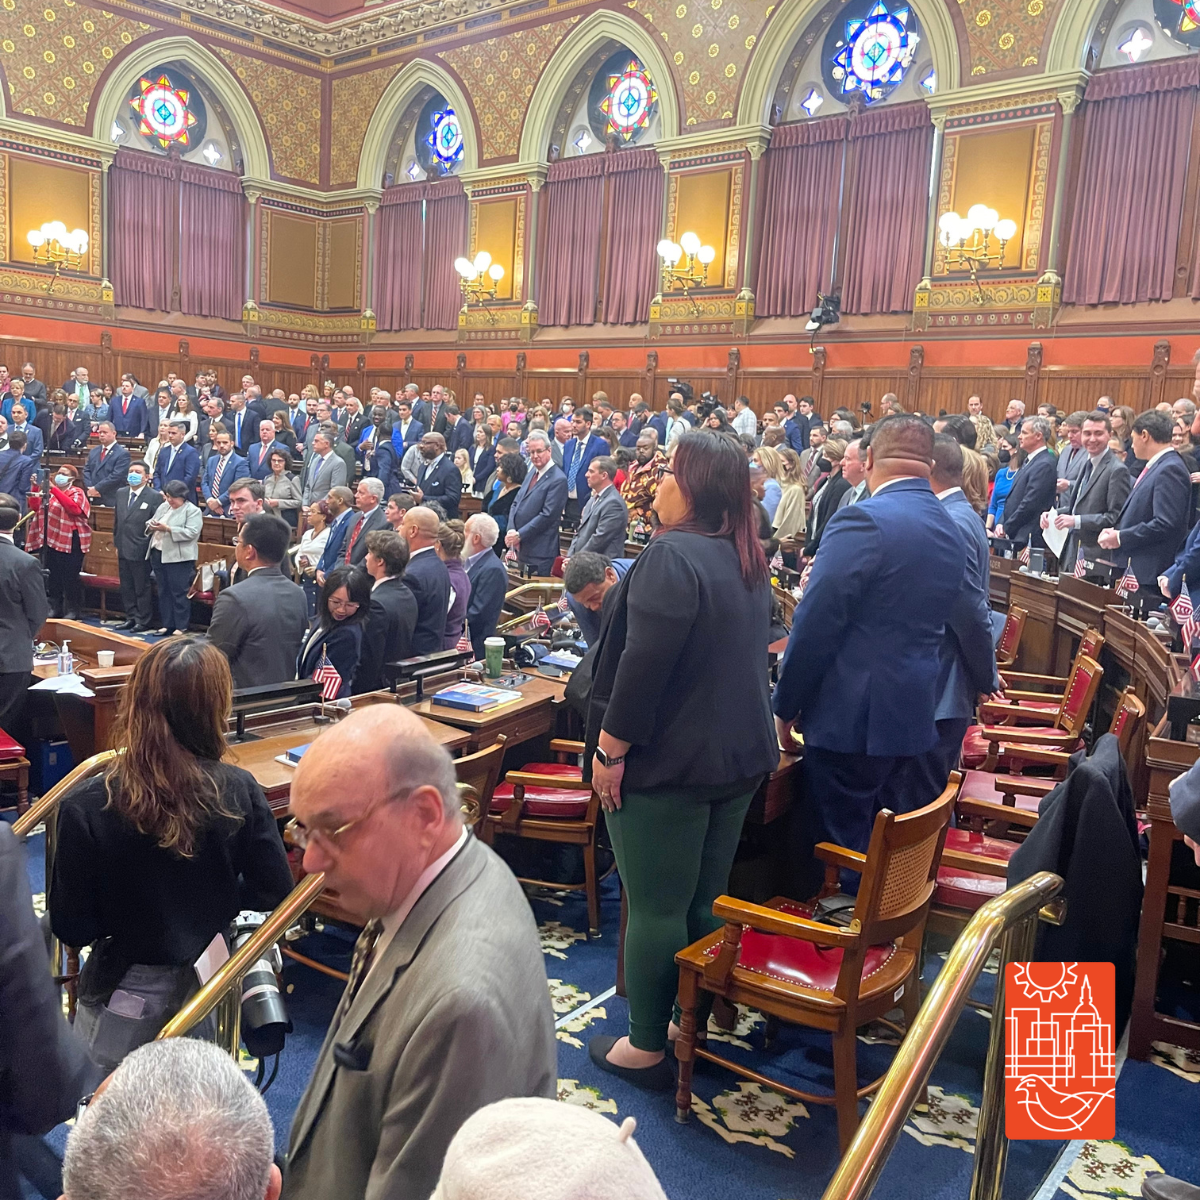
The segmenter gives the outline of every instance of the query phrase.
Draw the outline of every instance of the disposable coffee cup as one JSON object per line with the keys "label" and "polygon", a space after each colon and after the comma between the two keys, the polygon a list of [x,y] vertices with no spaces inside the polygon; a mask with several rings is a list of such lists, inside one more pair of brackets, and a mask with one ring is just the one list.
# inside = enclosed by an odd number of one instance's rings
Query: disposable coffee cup
{"label": "disposable coffee cup", "polygon": [[503,637],[492,636],[484,639],[486,672],[489,678],[498,678],[502,672],[505,641]]}
{"label": "disposable coffee cup", "polygon": [[98,667],[114,667],[115,651],[109,650],[99,650],[97,653]]}

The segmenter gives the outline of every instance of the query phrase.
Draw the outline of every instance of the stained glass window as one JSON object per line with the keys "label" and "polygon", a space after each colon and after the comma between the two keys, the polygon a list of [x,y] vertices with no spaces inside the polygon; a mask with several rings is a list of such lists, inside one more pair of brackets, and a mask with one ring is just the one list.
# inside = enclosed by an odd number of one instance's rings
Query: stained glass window
{"label": "stained glass window", "polygon": [[657,91],[649,77],[637,61],[633,59],[620,74],[611,74],[607,80],[608,91],[600,104],[601,111],[607,118],[606,134],[615,134],[625,141],[629,141],[648,124],[653,107],[657,100]]}
{"label": "stained glass window", "polygon": [[461,160],[463,153],[463,136],[459,121],[453,108],[448,106],[431,115],[432,128],[426,140],[434,158],[445,168],[450,168]]}
{"label": "stained glass window", "polygon": [[130,104],[139,117],[138,131],[145,136],[156,139],[164,149],[174,142],[186,148],[190,142],[192,129],[197,123],[197,117],[189,108],[190,92],[173,84],[168,75],[162,74],[157,79],[141,78],[138,85],[138,94],[131,98]]}
{"label": "stained glass window", "polygon": [[920,37],[915,16],[907,5],[900,4],[890,9],[886,0],[869,0],[867,5],[853,5],[845,20],[831,28],[825,43],[827,76],[835,91],[844,96],[861,93],[868,104],[882,100],[902,81],[912,62]]}
{"label": "stained glass window", "polygon": [[1200,46],[1200,0],[1154,0],[1153,8],[1157,23],[1168,36],[1178,42],[1190,47]]}

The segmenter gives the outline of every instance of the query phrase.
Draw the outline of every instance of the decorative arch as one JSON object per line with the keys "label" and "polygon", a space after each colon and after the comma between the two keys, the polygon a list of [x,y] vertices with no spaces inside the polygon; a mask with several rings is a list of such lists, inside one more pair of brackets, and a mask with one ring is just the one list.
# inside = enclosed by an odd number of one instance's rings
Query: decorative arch
{"label": "decorative arch", "polygon": [[266,180],[271,177],[270,158],[266,138],[255,108],[242,86],[226,65],[201,44],[187,37],[151,38],[138,44],[126,55],[115,63],[91,105],[90,112],[92,138],[103,141],[122,107],[127,93],[142,74],[165,62],[178,61],[190,67],[219,97],[234,125],[239,140],[245,177]]}
{"label": "decorative arch", "polygon": [[601,44],[610,40],[621,42],[637,55],[649,72],[658,90],[662,136],[669,138],[679,135],[681,128],[680,108],[671,67],[657,42],[641,25],[619,12],[598,10],[582,21],[562,42],[543,71],[530,101],[522,128],[519,159],[521,163],[533,163],[545,160],[555,114],[567,90],[586,61]]}
{"label": "decorative arch", "polygon": [[[757,44],[747,69],[739,103],[738,125],[767,126],[770,122],[770,108],[785,65],[797,40],[820,10],[825,0],[783,0]],[[948,7],[939,0],[924,0],[912,4],[930,46],[939,92],[955,90],[960,86],[960,63],[957,37]]]}
{"label": "decorative arch", "polygon": [[425,59],[416,59],[409,62],[390,82],[377,103],[367,128],[360,156],[357,185],[361,189],[381,189],[387,154],[397,117],[419,89],[428,85],[441,93],[453,106],[457,115],[466,124],[468,136],[464,137],[462,170],[473,170],[478,166],[479,140],[473,110],[459,82],[441,64]]}
{"label": "decorative arch", "polygon": [[1050,35],[1045,70],[1047,74],[1075,71],[1085,68],[1088,51],[1096,24],[1108,5],[1108,0],[1062,0]]}

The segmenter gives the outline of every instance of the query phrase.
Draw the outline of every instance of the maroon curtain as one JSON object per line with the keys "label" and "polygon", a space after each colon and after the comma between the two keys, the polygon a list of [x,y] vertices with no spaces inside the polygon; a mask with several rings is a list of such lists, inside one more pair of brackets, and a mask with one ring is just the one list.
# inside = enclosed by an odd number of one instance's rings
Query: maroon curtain
{"label": "maroon curtain", "polygon": [[664,171],[656,151],[652,147],[605,154],[608,182],[608,223],[601,318],[604,324],[639,324],[648,321],[650,303],[658,288],[660,267],[656,248],[661,229]]}
{"label": "maroon curtain", "polygon": [[240,178],[230,173],[185,162],[181,167],[180,190],[180,310],[183,314],[240,320],[245,296],[245,263],[247,208]]}
{"label": "maroon curtain", "polygon": [[467,220],[468,202],[460,180],[453,178],[426,184],[426,217],[424,271],[424,329],[456,330],[462,301],[459,276],[453,265],[455,259],[463,255],[467,247]]}
{"label": "maroon curtain", "polygon": [[541,251],[538,266],[538,324],[564,326],[593,323],[595,318],[604,187],[605,154],[596,154],[568,159],[550,165],[545,188],[543,235],[540,239]]}
{"label": "maroon curtain", "polygon": [[[1171,299],[1200,63],[1191,57],[1104,72],[1089,81],[1081,114],[1083,129],[1070,232],[1066,240],[1063,302],[1076,304],[1127,303]],[[1195,271],[1192,283],[1194,296],[1197,283]]]}
{"label": "maroon curtain", "polygon": [[906,312],[912,309],[914,291],[923,271],[933,131],[927,106],[919,103],[891,106],[867,112],[851,122],[849,137],[854,144],[854,167],[843,280],[842,311],[849,314]]}
{"label": "maroon curtain", "polygon": [[843,115],[827,119],[779,126],[773,131],[769,148],[764,155],[761,200],[761,232],[756,279],[756,310],[761,317],[800,316],[812,311],[819,291],[829,286],[840,211],[840,197],[848,122]]}
{"label": "maroon curtain", "polygon": [[421,328],[421,279],[420,266],[423,256],[425,186],[421,183],[411,183],[384,190],[376,217],[375,305],[378,329],[382,331],[412,330]]}
{"label": "maroon curtain", "polygon": [[113,285],[115,304],[171,312],[177,219],[177,186],[173,162],[156,155],[122,148],[118,150],[109,171],[109,276]]}

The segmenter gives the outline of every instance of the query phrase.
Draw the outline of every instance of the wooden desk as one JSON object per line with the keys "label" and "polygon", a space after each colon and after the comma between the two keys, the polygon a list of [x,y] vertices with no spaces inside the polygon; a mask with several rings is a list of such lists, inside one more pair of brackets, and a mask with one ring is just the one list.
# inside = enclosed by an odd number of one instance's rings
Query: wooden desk
{"label": "wooden desk", "polygon": [[469,735],[468,752],[474,752],[493,743],[498,733],[507,736],[509,747],[550,732],[554,724],[554,706],[562,702],[565,689],[565,681],[536,676],[519,688],[523,698],[489,711],[477,713],[436,704],[430,699],[424,700],[413,709],[419,714],[467,731]]}
{"label": "wooden desk", "polygon": [[1067,675],[1079,640],[1089,627],[1104,632],[1105,613],[1109,606],[1121,604],[1113,589],[1105,588],[1068,574],[1058,576],[1058,603],[1056,619],[1057,635],[1054,653],[1054,674]]}
{"label": "wooden desk", "polygon": [[1025,609],[1028,614],[1015,668],[1020,671],[1048,674],[1053,672],[1058,600],[1056,580],[1024,574],[1014,569],[1010,575],[1009,602]]}
{"label": "wooden desk", "polygon": [[994,609],[1001,612],[1006,611],[1010,603],[1010,581],[1013,572],[1019,564],[1015,559],[1007,559],[994,555],[989,555],[989,602]]}
{"label": "wooden desk", "polygon": [[802,755],[785,754],[781,750],[778,767],[763,782],[752,800],[745,817],[747,824],[766,825],[785,815],[791,808],[799,778],[798,768]]}

